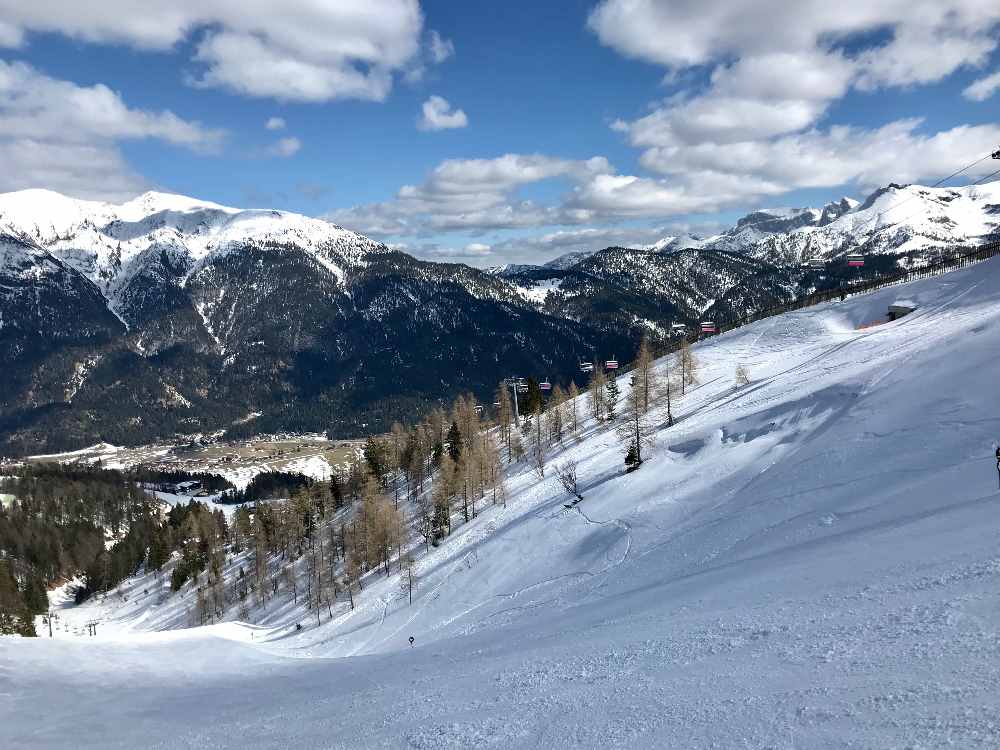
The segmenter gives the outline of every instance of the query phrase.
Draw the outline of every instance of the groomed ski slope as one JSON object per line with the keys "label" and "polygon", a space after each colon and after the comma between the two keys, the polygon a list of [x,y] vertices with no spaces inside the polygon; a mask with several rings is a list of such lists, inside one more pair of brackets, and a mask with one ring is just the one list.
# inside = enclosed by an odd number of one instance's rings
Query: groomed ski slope
{"label": "groomed ski slope", "polygon": [[[676,426],[659,431],[649,459],[636,474],[622,475],[622,453],[614,432],[586,422],[585,437],[555,452],[543,482],[525,468],[509,480],[509,507],[488,509],[422,562],[423,575],[412,606],[405,605],[396,577],[367,585],[362,607],[315,628],[304,617],[302,633],[276,621],[256,628],[233,623],[180,631],[143,632],[145,615],[129,609],[97,639],[0,639],[0,747],[337,748],[374,747],[961,748],[1000,747],[1000,499],[992,448],[1000,432],[1000,261],[992,260],[960,271],[759,322],[699,345],[701,385],[675,405]],[[574,509],[552,476],[552,463],[577,459],[585,500]],[[856,331],[902,297],[917,303],[918,311],[897,322]],[[739,362],[749,370],[752,385],[735,390],[732,373]]]}

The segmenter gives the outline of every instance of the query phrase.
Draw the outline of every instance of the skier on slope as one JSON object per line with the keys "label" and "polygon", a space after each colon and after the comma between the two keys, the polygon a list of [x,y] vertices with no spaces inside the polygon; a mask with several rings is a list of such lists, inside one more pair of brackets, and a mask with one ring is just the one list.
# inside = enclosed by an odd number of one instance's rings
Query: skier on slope
{"label": "skier on slope", "polygon": [[1000,445],[996,445],[995,452],[996,460],[997,464],[998,478],[998,488],[1000,488]]}

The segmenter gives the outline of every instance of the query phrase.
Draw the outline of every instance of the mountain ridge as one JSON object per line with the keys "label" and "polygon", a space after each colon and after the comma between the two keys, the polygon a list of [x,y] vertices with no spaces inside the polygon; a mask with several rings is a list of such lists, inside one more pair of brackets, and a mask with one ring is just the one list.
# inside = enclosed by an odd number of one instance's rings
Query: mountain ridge
{"label": "mountain ridge", "polygon": [[[166,193],[147,193],[120,205],[72,199],[44,190],[0,194],[0,345],[8,355],[10,377],[0,387],[0,452],[55,452],[103,440],[126,444],[202,432],[330,429],[345,436],[384,428],[464,389],[490,400],[498,380],[514,374],[580,379],[578,362],[614,356],[628,361],[641,335],[668,340],[677,325],[694,332],[703,317],[726,322],[852,278],[841,265],[843,254],[860,249],[871,257],[862,274],[918,262],[995,235],[1000,217],[1000,182],[968,188],[885,187],[860,204],[845,198],[823,208],[757,211],[720,236],[666,242],[655,248],[611,248],[563,255],[544,265],[513,265],[485,270],[421,260],[322,219],[269,209],[240,209]],[[255,421],[235,425],[250,412],[262,413]],[[748,218],[763,215],[764,227]]]}

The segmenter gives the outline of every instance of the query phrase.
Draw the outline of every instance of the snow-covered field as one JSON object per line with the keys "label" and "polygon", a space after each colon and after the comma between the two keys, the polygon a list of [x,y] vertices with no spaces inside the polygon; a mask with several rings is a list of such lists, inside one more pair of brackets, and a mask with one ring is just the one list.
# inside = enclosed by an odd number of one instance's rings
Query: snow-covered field
{"label": "snow-covered field", "polygon": [[[172,445],[149,445],[134,447],[120,447],[102,443],[79,450],[62,453],[30,456],[28,460],[65,463],[100,464],[107,469],[129,469],[137,466],[213,473],[223,476],[238,489],[244,489],[256,475],[270,471],[300,473],[323,482],[329,479],[334,468],[346,471],[349,459],[360,455],[363,443],[359,441],[331,441],[320,433],[273,436],[232,443],[212,443],[176,456]],[[163,497],[173,505],[175,499]],[[185,496],[181,501],[186,502],[190,499]]]}
{"label": "snow-covered field", "polygon": [[[653,415],[660,428],[650,458],[637,473],[622,475],[622,453],[614,432],[587,422],[584,438],[554,450],[543,482],[525,468],[510,478],[508,508],[489,507],[421,561],[421,581],[409,607],[395,576],[368,580],[357,611],[342,608],[318,627],[293,606],[278,601],[253,623],[180,630],[188,604],[149,591],[150,579],[137,579],[104,601],[64,610],[63,617],[101,619],[98,638],[0,639],[0,747],[331,748],[381,747],[994,748],[1000,744],[1000,503],[992,446],[1000,436],[1000,259],[938,277],[759,322],[698,345],[702,384],[675,405],[676,426],[666,430],[662,408]],[[551,463],[577,459],[585,501],[572,508],[552,475]],[[884,316],[888,305],[905,296],[918,310],[900,321],[858,331],[856,325]],[[744,364],[752,383],[736,390],[735,365]]]}

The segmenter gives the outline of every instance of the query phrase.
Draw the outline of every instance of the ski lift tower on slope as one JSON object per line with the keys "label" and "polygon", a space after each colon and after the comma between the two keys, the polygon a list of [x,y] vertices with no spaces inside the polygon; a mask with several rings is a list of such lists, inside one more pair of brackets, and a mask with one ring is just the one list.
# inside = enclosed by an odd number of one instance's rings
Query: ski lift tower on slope
{"label": "ski lift tower on slope", "polygon": [[[518,395],[528,391],[528,386],[524,377],[510,377],[503,381],[504,385],[511,388],[513,396],[513,402],[515,413],[515,423],[520,426],[518,399]],[[499,406],[499,401],[496,405]]]}

